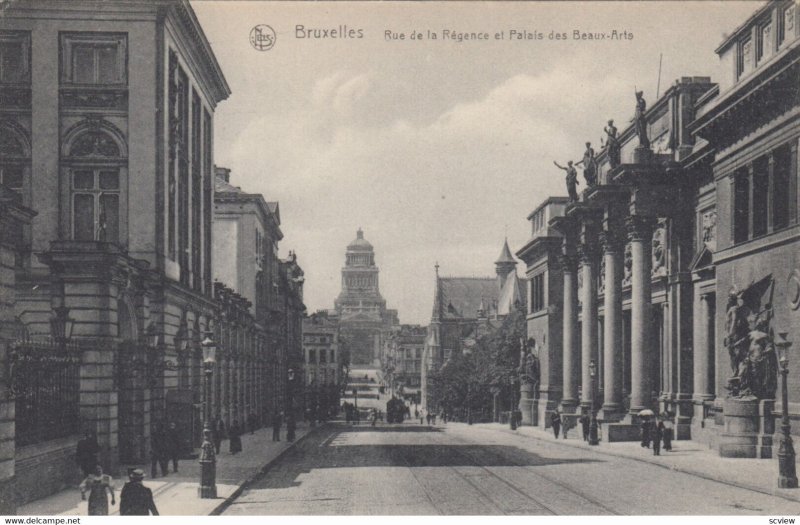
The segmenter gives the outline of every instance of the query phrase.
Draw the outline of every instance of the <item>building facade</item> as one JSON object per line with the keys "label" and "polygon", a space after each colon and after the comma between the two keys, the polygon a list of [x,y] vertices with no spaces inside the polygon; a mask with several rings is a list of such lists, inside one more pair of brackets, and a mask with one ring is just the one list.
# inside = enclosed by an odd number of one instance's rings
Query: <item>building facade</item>
{"label": "building facade", "polygon": [[[597,184],[590,184],[577,201],[559,207],[519,253],[527,262],[529,276],[542,275],[542,300],[533,302],[542,307],[529,312],[529,336],[541,340],[545,332],[550,334],[539,393],[541,406],[551,411],[560,392],[559,408],[566,413],[593,406],[599,408],[606,440],[635,439],[636,415],[646,407],[667,413],[673,420],[678,438],[697,438],[718,449],[724,438],[724,406],[738,386],[742,369],[734,362],[732,316],[746,308],[745,333],[764,328],[772,339],[782,333],[790,341],[797,340],[798,242],[798,138],[800,134],[800,86],[797,82],[800,60],[797,3],[772,1],[763,6],[716,49],[722,62],[730,66],[730,75],[714,85],[707,77],[678,79],[649,109],[638,103],[634,124],[607,140],[618,148],[605,148],[595,158]],[[762,423],[753,454],[770,455],[774,429]],[[762,421],[774,416],[774,401],[761,396]],[[789,390],[792,418],[797,415],[798,386]],[[555,206],[550,199],[535,210],[533,216]],[[553,337],[561,324],[561,340]]]}
{"label": "building facade", "polygon": [[502,319],[515,310],[525,306],[524,286],[516,271],[517,262],[512,256],[506,239],[495,265],[495,277],[440,277],[438,262],[435,268],[436,280],[431,321],[428,327],[424,347],[420,384],[421,402],[424,407],[436,408],[435,401],[429,397],[427,380],[428,372],[439,367],[456,352],[461,352],[465,346],[472,344],[480,337],[493,331],[500,326]]}
{"label": "building facade", "polygon": [[355,366],[379,367],[381,353],[386,336],[392,328],[398,324],[397,310],[386,309],[386,301],[381,295],[379,287],[379,269],[375,262],[373,246],[364,238],[363,231],[359,228],[356,239],[347,246],[345,265],[342,269],[342,290],[335,302],[335,310],[339,320],[341,334],[346,339],[350,352],[350,363]]}
{"label": "building facade", "polygon": [[[4,8],[0,26],[3,65],[0,81],[0,170],[2,181],[21,196],[22,204],[39,212],[22,231],[15,290],[13,351],[8,357],[16,409],[13,439],[15,503],[40,497],[75,482],[74,451],[80,432],[94,433],[100,446],[100,463],[112,473],[120,463],[142,463],[148,459],[152,429],[181,413],[197,414],[202,386],[200,341],[204,332],[215,330],[217,313],[211,268],[213,180],[213,127],[215,107],[231,93],[220,68],[188,2],[43,2],[17,2]],[[67,344],[76,372],[64,370],[57,382],[56,412],[41,403],[49,386],[24,364],[31,352],[51,353]],[[52,424],[57,414],[74,414],[68,424]],[[85,9],[101,10],[101,15],[85,20]],[[191,417],[180,420],[191,437]]]}
{"label": "building facade", "polygon": [[317,312],[303,320],[303,331],[304,373],[306,393],[306,404],[316,416],[322,418],[335,413],[344,376],[343,364],[339,346],[339,331],[338,322],[330,318],[326,312]]}

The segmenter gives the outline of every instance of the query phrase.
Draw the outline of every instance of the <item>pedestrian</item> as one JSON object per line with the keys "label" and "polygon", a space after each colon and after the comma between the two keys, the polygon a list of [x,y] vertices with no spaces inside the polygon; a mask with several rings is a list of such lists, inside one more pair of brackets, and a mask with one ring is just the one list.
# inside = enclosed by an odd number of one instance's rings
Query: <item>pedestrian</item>
{"label": "pedestrian", "polygon": [[641,433],[641,447],[648,448],[650,447],[651,435],[651,423],[648,417],[644,417],[640,425]]}
{"label": "pedestrian", "polygon": [[664,426],[662,421],[659,420],[658,423],[653,422],[652,426],[653,436],[652,434],[653,454],[656,455],[660,455],[661,441],[663,434],[663,430]]}
{"label": "pedestrian", "polygon": [[583,440],[588,442],[590,430],[590,425],[591,423],[590,418],[586,410],[583,410],[580,418],[580,422],[582,431]]}
{"label": "pedestrian", "polygon": [[247,423],[249,428],[250,434],[253,435],[257,425],[257,418],[255,414],[251,412],[248,417]]}
{"label": "pedestrian", "polygon": [[662,422],[663,427],[662,431],[663,437],[663,447],[665,451],[671,451],[672,449],[671,443],[673,438],[673,424],[671,419],[667,419]]}
{"label": "pedestrian", "polygon": [[431,425],[431,415],[432,414],[428,413],[426,415],[426,420],[428,425]]}
{"label": "pedestrian", "polygon": [[77,442],[76,457],[76,461],[81,470],[84,478],[94,473],[97,462],[97,455],[100,450],[99,446],[92,432],[86,430],[83,437]]}
{"label": "pedestrian", "polygon": [[174,422],[170,422],[169,425],[166,436],[168,457],[172,460],[173,470],[174,474],[178,472],[178,459],[180,454],[181,442],[180,435]]}
{"label": "pedestrian", "polygon": [[296,428],[296,422],[293,414],[291,412],[287,417],[287,436],[286,438],[288,442],[293,442],[295,438]]}
{"label": "pedestrian", "polygon": [[436,414],[435,412],[431,414],[431,418],[433,426],[434,425],[436,425]]}
{"label": "pedestrian", "polygon": [[129,471],[129,480],[122,489],[120,496],[120,515],[159,515],[153,499],[152,491],[143,485],[144,472],[140,469],[133,469]]}
{"label": "pedestrian", "polygon": [[419,413],[420,426],[424,424],[424,417],[422,413]]}
{"label": "pedestrian", "polygon": [[154,429],[151,435],[151,478],[157,478],[157,467],[160,467],[162,476],[168,475],[168,457],[167,436],[159,424],[155,424]]}
{"label": "pedestrian", "polygon": [[111,497],[111,506],[116,504],[114,490],[110,476],[103,474],[103,470],[100,465],[96,465],[94,473],[88,475],[80,485],[81,499],[86,501],[86,492],[89,492],[88,509],[88,515],[109,515],[108,499],[106,493],[108,492]]}
{"label": "pedestrian", "polygon": [[242,445],[241,438],[242,430],[239,424],[238,420],[234,420],[229,430],[229,438],[230,442],[229,446],[229,450],[232,455],[242,451]]}
{"label": "pedestrian", "polygon": [[561,417],[561,427],[562,437],[563,439],[567,439],[567,435],[570,428],[570,421],[567,417],[567,416],[562,414]]}
{"label": "pedestrian", "polygon": [[282,412],[276,411],[272,417],[272,427],[273,431],[272,440],[276,442],[280,442],[280,431],[282,424],[283,416]]}
{"label": "pedestrian", "polygon": [[555,439],[558,438],[560,430],[561,424],[561,417],[557,409],[551,413],[550,419],[551,425],[553,429]]}
{"label": "pedestrian", "polygon": [[221,447],[221,443],[224,438],[225,440],[226,432],[226,427],[224,422],[221,417],[218,416],[214,426],[213,438],[214,440],[215,453],[219,455]]}
{"label": "pedestrian", "polygon": [[415,409],[414,413],[415,419],[419,418],[419,413],[418,409]]}
{"label": "pedestrian", "polygon": [[374,427],[375,427],[377,423],[378,415],[377,409],[373,408],[372,411],[372,415],[371,426]]}

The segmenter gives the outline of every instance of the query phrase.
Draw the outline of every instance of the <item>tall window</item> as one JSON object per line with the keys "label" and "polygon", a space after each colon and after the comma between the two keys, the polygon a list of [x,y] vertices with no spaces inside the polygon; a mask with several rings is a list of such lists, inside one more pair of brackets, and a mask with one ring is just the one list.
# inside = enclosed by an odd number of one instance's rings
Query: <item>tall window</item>
{"label": "tall window", "polygon": [[12,124],[0,125],[0,182],[7,187],[18,192],[22,192],[25,171],[30,161],[30,157],[26,139],[23,130],[17,126]]}
{"label": "tall window", "polygon": [[530,282],[531,290],[531,313],[540,311],[545,308],[544,277],[544,273],[540,273],[532,277]]}
{"label": "tall window", "polygon": [[29,67],[30,41],[29,33],[16,31],[2,31],[0,34],[0,84],[21,84],[30,82]]}
{"label": "tall window", "polygon": [[790,221],[790,207],[793,196],[790,191],[786,191],[791,188],[791,148],[787,144],[776,149],[773,154],[773,180],[774,196],[772,209],[773,215],[773,226],[774,230],[778,230],[787,227]]}
{"label": "tall window", "polygon": [[734,243],[742,242],[748,239],[749,235],[749,170],[745,167],[739,169],[734,173],[733,218],[733,235]]}
{"label": "tall window", "polygon": [[119,170],[111,169],[74,169],[72,173],[73,223],[73,239],[78,240],[94,240],[106,242],[119,242],[119,195],[120,189]]}
{"label": "tall window", "polygon": [[737,72],[739,77],[743,76],[748,73],[753,69],[753,58],[752,39],[748,37],[739,42],[738,48],[737,67]]}
{"label": "tall window", "polygon": [[126,154],[122,151],[119,143],[107,132],[110,127],[109,123],[89,122],[67,136],[68,149],[65,163],[70,205],[69,212],[69,226],[71,238],[86,241],[90,240],[117,243],[122,242],[121,227],[121,215],[123,179],[125,175]]}
{"label": "tall window", "polygon": [[755,160],[753,164],[752,193],[752,233],[753,237],[758,237],[766,234],[768,226],[769,177],[767,157],[763,156]]}
{"label": "tall window", "polygon": [[126,72],[126,50],[127,36],[120,34],[94,33],[86,32],[82,33],[62,33],[61,38],[62,60],[62,82],[69,84],[92,85],[118,85],[127,83]]}

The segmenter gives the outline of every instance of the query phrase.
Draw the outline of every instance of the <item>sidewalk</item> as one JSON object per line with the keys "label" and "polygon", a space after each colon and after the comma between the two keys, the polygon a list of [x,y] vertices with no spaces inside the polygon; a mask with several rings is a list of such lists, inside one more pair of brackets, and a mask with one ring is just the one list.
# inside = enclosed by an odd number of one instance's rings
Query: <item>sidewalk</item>
{"label": "sidewalk", "polygon": [[579,439],[556,439],[551,430],[545,431],[536,427],[524,426],[513,432],[507,425],[491,423],[473,425],[474,429],[520,435],[541,441],[547,441],[566,446],[590,450],[595,453],[625,458],[653,464],[668,469],[719,482],[757,492],[771,495],[794,501],[800,501],[800,489],[782,489],[777,487],[778,473],[777,446],[773,449],[774,458],[768,459],[721,458],[717,452],[702,444],[688,440],[672,440],[673,450],[669,452],[661,451],[661,456],[654,456],[651,448],[642,448],[639,442],[622,442],[608,443],[602,442],[594,447]]}
{"label": "sidewalk", "polygon": [[[235,496],[242,486],[257,475],[285,451],[300,441],[313,430],[305,422],[297,424],[296,439],[292,444],[285,441],[286,429],[284,425],[281,432],[282,442],[272,442],[272,431],[270,427],[242,436],[243,452],[235,455],[228,453],[229,440],[223,441],[221,451],[217,458],[216,471],[217,499],[200,499],[197,495],[200,476],[200,466],[197,460],[183,460],[179,462],[179,473],[170,472],[167,477],[150,478],[150,465],[140,466],[146,473],[144,485],[152,489],[156,506],[161,515],[209,515]],[[87,502],[80,500],[80,492],[76,486],[17,508],[17,515],[88,515]],[[114,479],[117,505],[110,506],[110,515],[119,515],[119,492],[127,479]]]}

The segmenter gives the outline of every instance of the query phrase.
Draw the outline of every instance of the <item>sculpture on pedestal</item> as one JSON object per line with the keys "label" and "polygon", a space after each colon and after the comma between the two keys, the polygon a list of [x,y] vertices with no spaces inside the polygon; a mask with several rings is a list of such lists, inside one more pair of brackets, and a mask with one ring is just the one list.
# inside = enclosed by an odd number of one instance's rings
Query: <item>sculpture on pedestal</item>
{"label": "sculpture on pedestal", "polygon": [[641,148],[650,149],[650,143],[647,130],[647,122],[645,116],[647,106],[642,91],[635,91],[636,100],[635,115],[635,127],[637,135],[639,139],[639,147]]}
{"label": "sculpture on pedestal", "polygon": [[604,131],[606,132],[606,146],[608,154],[609,163],[612,169],[620,165],[621,161],[621,148],[617,134],[617,129],[614,125],[612,120],[608,120],[608,127],[604,127]]}
{"label": "sculpture on pedestal", "polygon": [[559,168],[566,171],[566,183],[569,196],[570,202],[578,202],[578,197],[576,187],[578,183],[577,171],[573,165],[573,161],[567,161],[567,167],[563,167],[554,161],[554,164]]}
{"label": "sculpture on pedestal", "polygon": [[583,155],[583,159],[576,164],[578,165],[583,164],[583,172],[587,187],[593,187],[597,182],[597,164],[595,158],[595,154],[590,142],[586,142],[586,149]]}

